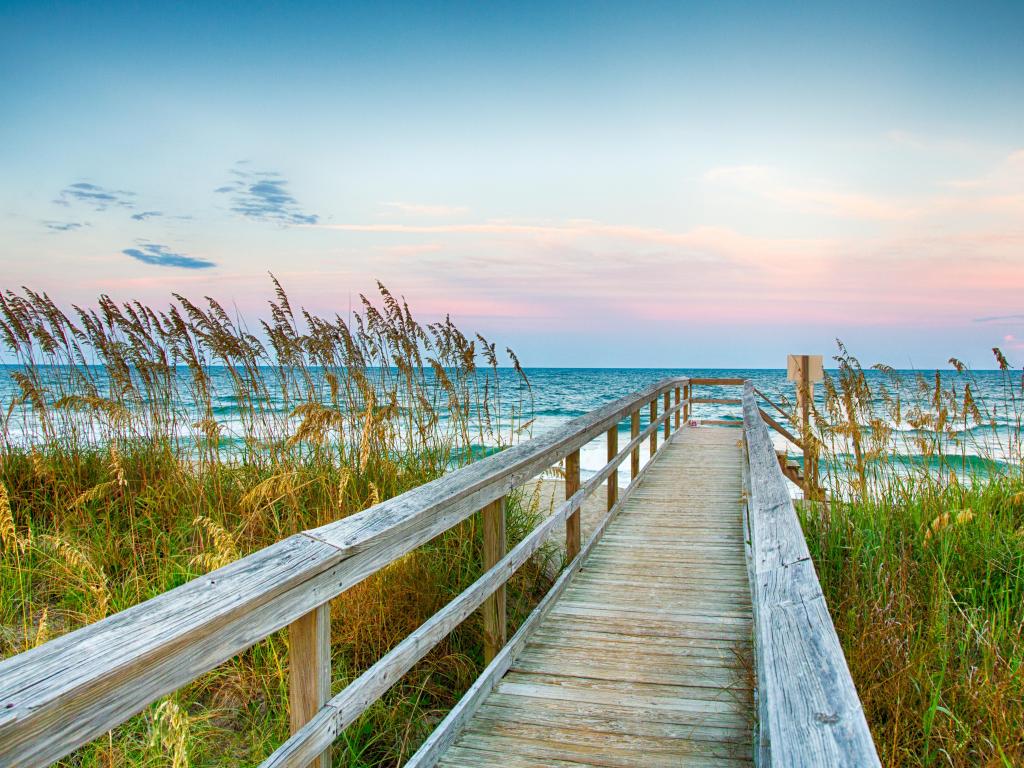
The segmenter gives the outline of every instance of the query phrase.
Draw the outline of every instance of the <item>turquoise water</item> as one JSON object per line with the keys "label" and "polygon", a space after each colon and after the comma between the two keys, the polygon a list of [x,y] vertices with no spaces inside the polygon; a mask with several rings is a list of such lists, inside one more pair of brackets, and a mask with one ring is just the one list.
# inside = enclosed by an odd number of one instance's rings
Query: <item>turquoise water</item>
{"label": "turquoise water", "polygon": [[[756,369],[736,368],[690,369],[527,369],[534,393],[536,420],[534,434],[538,434],[607,402],[629,394],[668,376],[688,376],[696,378],[749,378],[756,388],[773,401],[783,405],[795,402],[795,385],[787,380],[785,369]],[[983,411],[992,412],[995,428],[984,426],[958,430],[958,436],[968,456],[986,456],[1010,460],[1010,447],[1014,442],[1011,433],[1021,434],[1013,413],[1022,396],[1020,373],[996,371],[962,373],[942,370],[943,388],[953,387],[961,398],[965,384],[969,384]],[[735,405],[697,404],[692,415],[699,419],[739,419],[741,410]],[[934,372],[899,371],[894,373],[916,402],[930,399],[918,391],[918,373],[930,387],[934,382]],[[605,446],[602,438],[581,451],[581,469],[592,472],[599,470],[605,463]],[[901,454],[914,456],[914,438],[922,434],[905,423],[900,425],[894,438],[894,446]],[[733,386],[716,387],[699,386],[694,393],[696,397],[729,398],[738,397],[741,388]],[[865,374],[872,386],[890,379],[887,374],[869,369]],[[776,447],[793,449],[781,435],[769,429]],[[815,387],[815,400],[819,409],[824,408],[824,388],[820,384]],[[629,431],[628,422],[620,427],[620,445],[624,445]],[[762,408],[781,421],[777,412],[762,402]],[[873,404],[880,415],[885,414],[884,402]],[[644,411],[642,425],[649,423]],[[883,420],[895,428],[890,417]],[[827,372],[834,377],[837,371]]]}
{"label": "turquoise water", "polygon": [[[535,436],[606,403],[637,391],[661,379],[672,376],[751,379],[756,387],[771,399],[781,403],[794,401],[795,392],[783,369],[619,369],[537,368],[525,370],[531,385],[528,390],[513,369],[499,369],[498,379],[504,403],[531,405],[534,419],[529,432]],[[969,382],[982,410],[994,412],[993,426],[962,428],[957,436],[968,455],[1004,456],[1015,435],[1019,436],[1019,426],[1014,417],[1021,394],[1019,372],[982,371],[965,374],[945,370],[942,374],[945,388],[952,385],[959,394]],[[5,433],[12,443],[30,442],[36,430],[30,408],[15,401],[20,391],[11,376],[17,366],[0,366],[0,416],[11,413]],[[222,426],[227,440],[241,431],[234,385],[227,369],[211,368],[213,415]],[[581,467],[586,474],[600,469],[606,460],[603,437],[581,450]],[[738,419],[738,406],[703,404],[695,406],[694,417],[701,419]],[[927,404],[929,396],[918,391],[917,372],[905,371],[897,373],[903,384],[918,402]],[[904,423],[895,438],[901,453],[912,455],[915,430]],[[738,397],[739,387],[701,387],[695,395],[711,397]],[[195,403],[183,402],[174,406],[189,417],[199,418]],[[176,392],[189,393],[187,370],[181,369]],[[92,368],[91,374],[103,392],[106,378],[102,368]],[[868,378],[877,383],[887,379],[882,372],[866,371]],[[284,402],[266,402],[267,410],[284,412]],[[620,446],[628,440],[628,420],[621,425]],[[815,393],[819,407],[823,406],[824,389],[819,384]],[[786,447],[784,438],[772,431],[777,447]],[[923,386],[929,385],[934,374],[925,372]],[[642,416],[642,426],[647,426],[646,408]],[[267,369],[267,378],[273,378],[272,369]],[[877,412],[884,413],[881,401]]]}

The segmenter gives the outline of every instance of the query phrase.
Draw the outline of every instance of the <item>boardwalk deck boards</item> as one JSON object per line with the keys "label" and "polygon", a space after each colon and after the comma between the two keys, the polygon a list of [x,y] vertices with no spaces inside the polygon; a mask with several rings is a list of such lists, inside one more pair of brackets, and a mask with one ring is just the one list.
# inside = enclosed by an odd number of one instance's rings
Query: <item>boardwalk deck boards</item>
{"label": "boardwalk deck boards", "polygon": [[741,446],[736,430],[721,428],[683,428],[672,440],[633,493],[500,681],[441,758],[441,766],[589,765],[610,766],[738,766],[751,764],[754,733],[751,594],[743,545]]}

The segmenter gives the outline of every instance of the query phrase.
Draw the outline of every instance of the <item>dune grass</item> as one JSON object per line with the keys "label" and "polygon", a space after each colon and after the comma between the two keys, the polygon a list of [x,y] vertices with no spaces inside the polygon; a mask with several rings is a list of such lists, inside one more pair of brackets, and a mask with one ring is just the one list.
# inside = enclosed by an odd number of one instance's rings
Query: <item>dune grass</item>
{"label": "dune grass", "polygon": [[[840,348],[838,374],[826,381],[825,405],[815,416],[830,504],[802,504],[800,514],[808,544],[882,760],[885,766],[1024,766],[1024,471],[1020,451],[1019,374],[1014,374],[996,349],[997,360],[1003,370],[1004,396],[998,406],[981,401],[976,381],[955,360],[956,374],[921,376],[909,381],[881,365],[882,376],[866,377],[856,360]],[[979,448],[971,434],[988,433],[996,416],[1010,428],[1005,435]]]}
{"label": "dune grass", "polygon": [[[381,285],[378,306],[366,299],[351,321],[296,312],[275,280],[276,296],[257,336],[210,299],[202,307],[180,297],[165,311],[100,299],[98,310],[64,314],[45,294],[8,292],[0,298],[0,332],[20,366],[7,370],[18,386],[0,414],[0,655],[6,657],[141,602],[291,534],[341,518],[442,475],[484,453],[508,445],[529,429],[530,389],[514,355],[515,383],[499,375],[497,351],[484,337],[468,338],[449,321],[423,326]],[[64,765],[235,765],[257,763],[287,737],[287,633],[277,633],[65,759]],[[338,597],[332,607],[333,688],[339,690],[465,588],[481,573],[482,532],[472,517]],[[335,749],[337,766],[395,765],[408,756],[482,669],[481,624],[475,616],[460,627],[345,733]],[[547,586],[541,561],[527,564],[510,583],[508,601],[513,629]],[[508,499],[508,539],[516,544],[536,522],[539,510],[519,492]]]}

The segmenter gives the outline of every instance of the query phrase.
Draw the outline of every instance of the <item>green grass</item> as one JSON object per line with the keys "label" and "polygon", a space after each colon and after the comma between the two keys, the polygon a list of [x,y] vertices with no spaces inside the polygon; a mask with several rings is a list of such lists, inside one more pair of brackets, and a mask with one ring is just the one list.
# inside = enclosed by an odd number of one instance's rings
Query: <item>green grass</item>
{"label": "green grass", "polygon": [[[831,498],[828,504],[805,503],[799,508],[805,536],[882,761],[887,766],[1024,766],[1024,475],[1019,439],[1009,438],[1009,454],[971,461],[962,437],[949,424],[983,424],[991,418],[995,407],[976,400],[977,385],[936,376],[871,385],[854,359],[841,348],[839,376],[826,382],[826,402],[815,423]],[[996,349],[1010,397],[1003,416],[1020,432],[1019,401],[1012,396],[1020,382]],[[906,446],[878,420],[899,424],[911,419],[933,431]],[[921,454],[913,465],[904,460],[908,452]]]}
{"label": "green grass", "polygon": [[1024,483],[993,479],[970,488],[953,488],[857,502],[832,504],[826,513],[817,505],[802,507],[801,516],[807,541],[884,765],[1024,765]]}
{"label": "green grass", "polygon": [[[30,292],[0,295],[0,334],[21,366],[13,375],[20,393],[0,412],[0,656],[7,657],[144,601],[291,534],[337,520],[440,476],[489,450],[510,445],[528,428],[530,386],[523,374],[512,391],[498,376],[496,347],[481,337],[467,338],[449,321],[421,327],[405,305],[381,287],[380,307],[367,300],[351,322],[294,312],[276,282],[277,294],[260,341],[210,299],[204,308],[180,298],[165,312],[101,299],[98,311],[65,314],[45,296]],[[61,761],[76,766],[155,765],[229,766],[257,763],[288,737],[287,633],[280,631]],[[482,532],[475,515],[332,600],[333,689],[338,691],[473,582],[482,572]],[[335,751],[336,766],[391,766],[405,759],[482,670],[482,626],[475,615],[456,630],[345,732]],[[548,584],[540,557],[524,566],[508,585],[510,628],[524,618]],[[507,502],[508,541],[516,544],[540,519],[536,501],[517,491]],[[241,423],[230,428],[218,419],[218,403],[236,402]]]}

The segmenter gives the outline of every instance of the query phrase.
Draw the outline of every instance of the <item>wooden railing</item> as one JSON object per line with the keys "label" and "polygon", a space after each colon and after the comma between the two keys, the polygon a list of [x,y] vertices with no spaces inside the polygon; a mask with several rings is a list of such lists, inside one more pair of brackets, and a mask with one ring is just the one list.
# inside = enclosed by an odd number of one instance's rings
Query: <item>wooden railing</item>
{"label": "wooden railing", "polygon": [[760,766],[879,766],[879,759],[820,586],[793,503],[751,384],[745,383],[743,395],[743,423],[747,460],[744,472],[754,624],[758,702],[758,762]]}
{"label": "wooden railing", "polygon": [[[487,670],[416,755],[411,764],[427,765],[448,742],[460,722],[500,676],[528,633],[560,593],[602,533],[613,512],[625,501],[651,463],[640,468],[640,445],[649,439],[652,460],[659,449],[659,431],[667,439],[689,413],[689,378],[670,378],[606,405],[541,436],[477,462],[350,517],[290,537],[155,598],[0,663],[0,765],[45,766],[118,725],[148,706],[286,626],[289,632],[291,737],[263,764],[267,766],[328,765],[330,745],[345,728],[474,610],[483,607]],[[484,510],[484,574],[472,585],[335,696],[330,698],[330,600],[390,563],[480,510]],[[505,640],[504,583],[535,552],[556,526],[566,525],[567,567],[509,644]],[[510,551],[505,552],[504,499],[508,493],[564,459],[567,500]],[[581,547],[580,510],[583,500],[607,482],[607,515],[587,543]],[[580,482],[579,449],[604,432],[609,463],[585,483]],[[629,457],[631,484],[621,493],[617,482],[618,467]],[[619,451],[618,424],[629,417],[631,440]],[[650,409],[650,426],[640,431],[640,410]]]}

